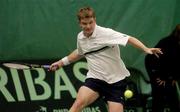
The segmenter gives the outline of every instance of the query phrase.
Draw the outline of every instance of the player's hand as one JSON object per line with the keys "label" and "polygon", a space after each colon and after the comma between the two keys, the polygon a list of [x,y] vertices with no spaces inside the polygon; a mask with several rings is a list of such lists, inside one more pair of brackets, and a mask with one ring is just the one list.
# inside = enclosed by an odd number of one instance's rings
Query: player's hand
{"label": "player's hand", "polygon": [[62,66],[62,62],[60,60],[51,64],[49,70],[51,71],[55,71],[61,68]]}
{"label": "player's hand", "polygon": [[146,50],[146,53],[150,54],[154,54],[155,56],[159,58],[159,55],[163,54],[163,53],[160,48],[148,48],[150,49]]}
{"label": "player's hand", "polygon": [[162,80],[159,78],[157,78],[156,81],[157,82],[159,86],[164,86],[165,88],[166,82],[167,81]]}

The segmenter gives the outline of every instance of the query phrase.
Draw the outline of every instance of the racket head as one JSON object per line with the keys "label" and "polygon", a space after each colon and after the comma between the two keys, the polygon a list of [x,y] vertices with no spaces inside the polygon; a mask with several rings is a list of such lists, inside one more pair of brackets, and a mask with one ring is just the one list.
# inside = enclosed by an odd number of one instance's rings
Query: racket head
{"label": "racket head", "polygon": [[30,66],[24,65],[25,64],[13,63],[3,63],[3,66],[10,68],[17,69],[30,69]]}

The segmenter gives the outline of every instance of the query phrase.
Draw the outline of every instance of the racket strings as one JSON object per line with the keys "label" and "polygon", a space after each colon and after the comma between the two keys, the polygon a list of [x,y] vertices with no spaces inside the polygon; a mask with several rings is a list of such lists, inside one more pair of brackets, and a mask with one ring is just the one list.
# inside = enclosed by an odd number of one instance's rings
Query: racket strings
{"label": "racket strings", "polygon": [[31,68],[29,66],[20,64],[12,63],[4,63],[3,65],[10,68],[19,69],[26,69]]}
{"label": "racket strings", "polygon": [[29,69],[42,68],[49,69],[50,65],[41,65],[35,64],[21,63],[4,63],[3,65],[9,68],[20,69]]}

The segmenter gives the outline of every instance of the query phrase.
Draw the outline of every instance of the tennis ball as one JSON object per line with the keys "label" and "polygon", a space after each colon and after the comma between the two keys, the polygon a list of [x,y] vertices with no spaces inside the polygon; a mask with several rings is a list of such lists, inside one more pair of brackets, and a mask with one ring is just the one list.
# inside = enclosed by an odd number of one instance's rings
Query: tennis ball
{"label": "tennis ball", "polygon": [[127,98],[131,98],[133,96],[133,92],[132,91],[128,89],[128,91],[127,89],[124,93],[124,96]]}

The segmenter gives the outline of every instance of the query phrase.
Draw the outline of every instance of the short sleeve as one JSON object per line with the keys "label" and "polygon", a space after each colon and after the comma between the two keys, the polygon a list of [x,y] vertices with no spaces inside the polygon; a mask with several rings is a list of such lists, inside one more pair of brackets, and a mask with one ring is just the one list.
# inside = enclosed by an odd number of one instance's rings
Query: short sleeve
{"label": "short sleeve", "polygon": [[83,55],[83,52],[81,47],[78,41],[77,42],[77,50],[79,55]]}
{"label": "short sleeve", "polygon": [[119,45],[126,46],[127,43],[130,36],[116,31],[111,29],[107,29],[107,30],[104,35],[102,41],[97,42],[100,44],[109,45]]}

